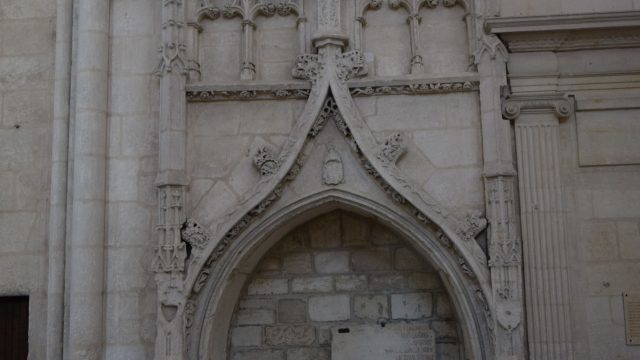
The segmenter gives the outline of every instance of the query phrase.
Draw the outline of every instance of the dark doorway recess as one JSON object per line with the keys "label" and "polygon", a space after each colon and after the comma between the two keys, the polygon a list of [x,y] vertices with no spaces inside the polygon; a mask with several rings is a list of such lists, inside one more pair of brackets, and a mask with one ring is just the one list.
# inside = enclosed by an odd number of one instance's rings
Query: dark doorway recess
{"label": "dark doorway recess", "polygon": [[26,360],[28,355],[28,320],[29,296],[11,296],[9,297],[0,297],[0,359],[7,360]]}

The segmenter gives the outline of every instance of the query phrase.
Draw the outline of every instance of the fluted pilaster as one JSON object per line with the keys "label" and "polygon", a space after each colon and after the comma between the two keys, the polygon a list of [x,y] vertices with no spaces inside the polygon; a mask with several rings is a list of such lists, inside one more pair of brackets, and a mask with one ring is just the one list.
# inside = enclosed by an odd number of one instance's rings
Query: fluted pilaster
{"label": "fluted pilaster", "polygon": [[524,263],[526,308],[528,323],[528,335],[530,359],[573,359],[572,347],[566,240],[559,155],[559,121],[571,115],[573,110],[572,102],[566,97],[556,95],[544,96],[513,97],[503,103],[503,114],[505,118],[515,120],[515,128],[518,170]]}

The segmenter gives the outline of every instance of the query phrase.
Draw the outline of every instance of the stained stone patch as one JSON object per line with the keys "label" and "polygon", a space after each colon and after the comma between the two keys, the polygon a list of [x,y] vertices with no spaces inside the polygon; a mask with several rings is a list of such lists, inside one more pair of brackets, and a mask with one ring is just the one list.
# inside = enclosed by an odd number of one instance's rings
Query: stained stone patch
{"label": "stained stone patch", "polygon": [[411,294],[393,294],[391,298],[392,319],[417,319],[431,316],[432,312],[432,295],[429,293],[415,293]]}
{"label": "stained stone patch", "polygon": [[310,326],[300,325],[286,325],[284,326],[271,326],[265,327],[265,343],[268,345],[273,345],[277,346],[282,345],[310,345],[314,343],[316,338],[315,333],[315,328]]}
{"label": "stained stone patch", "polygon": [[375,319],[373,320],[388,318],[388,313],[389,309],[388,304],[388,300],[386,295],[366,295],[364,296],[358,296],[354,297],[354,305],[353,303],[355,317],[360,318]]}
{"label": "stained stone patch", "polygon": [[283,299],[278,302],[278,321],[281,323],[302,323],[306,321],[306,302],[302,300],[294,299]]}

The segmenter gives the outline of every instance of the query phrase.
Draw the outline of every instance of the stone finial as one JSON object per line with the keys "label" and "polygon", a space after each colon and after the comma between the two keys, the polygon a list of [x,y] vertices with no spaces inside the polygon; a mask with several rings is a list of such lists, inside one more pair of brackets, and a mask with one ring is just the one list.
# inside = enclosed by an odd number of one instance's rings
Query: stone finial
{"label": "stone finial", "polygon": [[463,240],[468,241],[472,240],[487,227],[487,220],[478,212],[471,212],[465,216],[462,226],[457,230],[457,233]]}
{"label": "stone finial", "polygon": [[381,146],[376,156],[384,165],[388,165],[395,164],[402,154],[406,151],[406,147],[404,144],[403,134],[399,133],[395,133],[385,140],[385,141]]}
{"label": "stone finial", "polygon": [[196,249],[202,250],[206,246],[209,241],[210,236],[208,231],[193,219],[189,218],[183,224],[180,230],[182,239]]}
{"label": "stone finial", "polygon": [[258,148],[254,155],[253,159],[255,166],[259,169],[261,176],[268,176],[272,175],[278,170],[279,164],[274,155],[272,151],[265,146],[261,146],[263,147]]}

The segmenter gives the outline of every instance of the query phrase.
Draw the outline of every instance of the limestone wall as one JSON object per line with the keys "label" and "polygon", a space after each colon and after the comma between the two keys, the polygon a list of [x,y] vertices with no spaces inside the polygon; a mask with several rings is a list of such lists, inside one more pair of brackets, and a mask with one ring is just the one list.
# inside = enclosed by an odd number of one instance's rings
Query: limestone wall
{"label": "limestone wall", "polygon": [[640,163],[637,158],[638,120],[640,97],[637,77],[633,75],[619,76],[621,72],[635,73],[639,70],[637,63],[623,60],[638,56],[639,49],[614,49],[552,53],[548,52],[513,54],[509,65],[512,88],[520,94],[553,89],[565,92],[575,98],[576,114],[560,122],[560,149],[561,169],[567,224],[568,254],[573,337],[577,356],[592,359],[617,357],[621,359],[634,359],[640,356],[640,347],[625,345],[623,292],[640,292],[640,254],[638,250],[640,243]]}
{"label": "limestone wall", "polygon": [[262,359],[313,360],[329,360],[331,351],[331,328],[348,328],[355,325],[379,326],[393,323],[427,324],[435,331],[437,359],[463,359],[460,333],[451,304],[436,271],[400,238],[374,221],[348,212],[333,211],[293,230],[267,252],[247,282],[234,314],[233,325],[230,331],[230,359],[237,360]]}
{"label": "limestone wall", "polygon": [[29,295],[29,329],[30,359],[43,359],[45,354],[47,267],[47,232],[52,111],[55,10],[55,2],[40,0],[10,0],[0,2],[0,295]]}
{"label": "limestone wall", "polygon": [[131,1],[114,0],[111,9],[110,84],[109,99],[107,177],[107,214],[105,295],[105,353],[107,359],[123,358],[152,359],[156,332],[155,325],[156,300],[155,285],[151,271],[151,256],[155,242],[156,204],[156,188],[154,184],[157,175],[158,161],[158,80],[153,73],[158,63],[157,45],[159,41],[159,4],[154,0]]}
{"label": "limestone wall", "polygon": [[281,150],[294,123],[302,112],[304,101],[295,100],[277,101],[224,102],[205,104],[191,104],[188,109],[189,139],[189,164],[191,179],[191,189],[189,199],[192,216],[205,225],[215,228],[222,219],[222,215],[232,207],[237,205],[241,198],[250,192],[261,177],[253,163],[253,155],[259,147],[266,146],[277,152]]}
{"label": "limestone wall", "polygon": [[463,212],[469,209],[483,210],[484,200],[481,175],[482,169],[482,155],[478,101],[476,93],[421,96],[400,96],[357,98],[356,102],[368,125],[380,140],[394,132],[402,132],[407,138],[408,151],[397,165],[404,171],[427,193],[449,208]]}

